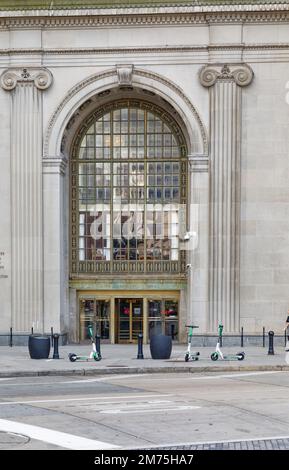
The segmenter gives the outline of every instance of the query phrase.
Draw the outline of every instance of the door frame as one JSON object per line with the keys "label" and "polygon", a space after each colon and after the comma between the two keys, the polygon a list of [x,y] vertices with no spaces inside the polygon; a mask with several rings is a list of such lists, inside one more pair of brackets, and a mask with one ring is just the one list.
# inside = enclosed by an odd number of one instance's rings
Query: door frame
{"label": "door frame", "polygon": [[110,303],[110,344],[116,344],[116,332],[115,325],[117,313],[115,309],[115,299],[120,298],[128,298],[143,299],[143,336],[144,344],[148,344],[148,300],[153,298],[157,300],[168,299],[174,299],[178,301],[179,305],[178,325],[178,329],[180,332],[180,300],[181,290],[143,290],[138,290],[98,290],[100,291],[92,290],[78,290],[77,293],[78,317],[77,321],[78,327],[77,336],[79,339],[80,311],[80,300],[87,297],[99,300],[108,300]]}
{"label": "door frame", "polygon": [[[134,297],[126,298],[119,297],[115,297],[114,302],[115,300],[115,342],[119,344],[126,344],[137,343],[137,339],[133,339],[133,307],[134,301],[139,301],[142,310],[141,315],[142,330],[141,331],[143,335],[144,323],[144,308],[145,298],[140,296],[135,298]],[[119,310],[121,301],[126,301],[129,305],[129,339],[125,340],[120,339],[120,312]],[[117,305],[118,302],[118,307]]]}

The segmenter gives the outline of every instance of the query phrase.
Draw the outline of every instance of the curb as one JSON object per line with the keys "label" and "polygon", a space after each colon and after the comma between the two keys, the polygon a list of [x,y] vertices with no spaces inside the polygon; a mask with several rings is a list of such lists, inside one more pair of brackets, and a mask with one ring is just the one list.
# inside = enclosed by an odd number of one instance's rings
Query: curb
{"label": "curb", "polygon": [[167,373],[184,373],[233,372],[264,371],[289,371],[289,365],[251,365],[247,366],[218,366],[220,367],[212,366],[202,367],[198,366],[192,367],[193,366],[185,367],[180,366],[178,367],[143,367],[119,367],[104,369],[74,369],[50,370],[52,369],[32,371],[28,370],[0,372],[0,378],[25,377],[58,376],[96,376],[109,375],[142,374]]}

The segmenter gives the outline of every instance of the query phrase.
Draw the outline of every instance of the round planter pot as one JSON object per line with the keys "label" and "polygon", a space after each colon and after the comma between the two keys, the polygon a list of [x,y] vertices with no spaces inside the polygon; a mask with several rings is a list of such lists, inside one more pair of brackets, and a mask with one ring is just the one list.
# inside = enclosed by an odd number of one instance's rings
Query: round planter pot
{"label": "round planter pot", "polygon": [[167,336],[162,334],[160,335],[152,335],[150,339],[150,347],[151,355],[153,359],[169,359],[171,354],[172,348],[172,340],[171,336]]}
{"label": "round planter pot", "polygon": [[31,359],[46,359],[49,357],[50,349],[50,338],[49,336],[41,335],[30,335],[29,338],[28,342],[28,346],[29,352]]}

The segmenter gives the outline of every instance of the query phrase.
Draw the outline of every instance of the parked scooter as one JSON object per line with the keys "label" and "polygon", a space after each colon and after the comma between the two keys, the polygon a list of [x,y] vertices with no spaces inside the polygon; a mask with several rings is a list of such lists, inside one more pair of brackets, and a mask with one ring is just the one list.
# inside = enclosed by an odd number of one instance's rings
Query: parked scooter
{"label": "parked scooter", "polygon": [[224,355],[221,350],[220,346],[222,335],[223,329],[223,325],[219,323],[218,330],[218,334],[219,334],[217,343],[215,351],[211,355],[211,360],[216,361],[219,359],[221,360],[230,361],[237,360],[242,361],[245,357],[245,352],[240,352],[235,354]]}
{"label": "parked scooter", "polygon": [[78,356],[77,354],[73,353],[69,353],[68,355],[70,362],[74,362],[78,360],[83,361],[87,361],[91,360],[100,361],[101,357],[99,353],[97,352],[96,347],[96,346],[93,335],[93,329],[92,325],[88,325],[88,334],[91,341],[92,346],[92,350],[89,356]]}
{"label": "parked scooter", "polygon": [[190,360],[195,360],[193,361],[199,360],[200,352],[196,352],[196,351],[191,352],[191,346],[193,333],[193,329],[195,328],[199,328],[198,326],[192,325],[186,325],[187,328],[189,328],[188,335],[188,346],[187,351],[185,355],[185,361],[187,362]]}

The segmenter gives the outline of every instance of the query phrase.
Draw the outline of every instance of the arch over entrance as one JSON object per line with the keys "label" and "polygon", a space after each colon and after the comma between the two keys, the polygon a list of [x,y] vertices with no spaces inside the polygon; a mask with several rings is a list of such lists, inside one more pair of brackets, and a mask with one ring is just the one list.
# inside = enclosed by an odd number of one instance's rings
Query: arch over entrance
{"label": "arch over entrance", "polygon": [[[81,323],[81,313],[83,308],[82,319],[86,318],[87,305],[93,305],[91,312],[104,312],[109,318],[109,338],[113,342],[122,337],[121,316],[126,314],[122,309],[128,299],[130,315],[130,327],[129,338],[133,337],[134,308],[141,313],[145,340],[149,339],[151,324],[157,326],[154,321],[160,321],[159,317],[154,317],[156,311],[163,318],[164,309],[170,313],[162,325],[163,331],[170,332],[174,326],[175,338],[180,330],[180,324],[185,324],[186,307],[185,302],[187,280],[182,269],[177,268],[174,273],[158,273],[152,269],[153,276],[146,279],[141,270],[135,275],[129,272],[125,280],[119,277],[117,283],[113,276],[114,269],[96,283],[96,273],[93,268],[90,277],[86,271],[70,278],[70,266],[68,254],[70,250],[69,221],[71,193],[69,189],[68,173],[73,177],[80,176],[73,173],[73,161],[70,157],[73,151],[76,136],[86,132],[85,125],[94,112],[104,116],[106,110],[111,104],[122,101],[145,103],[145,113],[151,112],[174,124],[175,129],[183,143],[179,145],[186,150],[182,156],[187,161],[188,155],[207,156],[208,146],[206,131],[198,114],[193,105],[180,88],[165,78],[153,73],[128,67],[120,71],[116,68],[91,76],[71,89],[50,118],[44,143],[43,171],[44,175],[44,217],[45,310],[60,318],[61,330],[70,331],[70,339],[78,341],[85,321]],[[141,301],[141,306],[134,306],[133,298]],[[107,335],[107,324],[103,322],[102,326]],[[66,162],[69,162],[69,172],[65,172]]]}
{"label": "arch over entrance", "polygon": [[170,107],[173,112],[179,116],[183,123],[183,127],[186,134],[188,154],[208,156],[208,139],[206,130],[198,112],[181,88],[167,78],[155,73],[135,68],[128,66],[128,70],[131,70],[130,79],[123,81],[118,67],[95,74],[91,76],[74,86],[66,95],[52,115],[49,121],[44,142],[44,158],[58,158],[62,156],[61,148],[63,137],[68,124],[71,126],[75,120],[88,107],[92,100],[103,98],[105,95],[114,89],[123,90],[130,88],[141,91],[162,100],[164,106]]}

